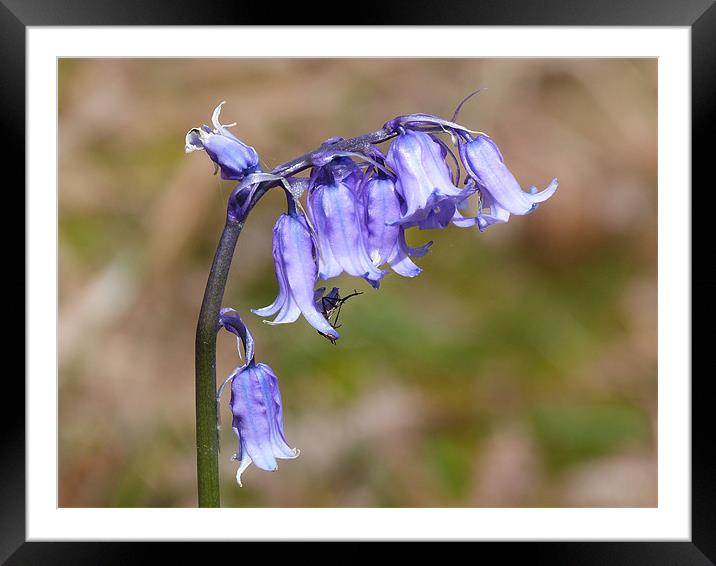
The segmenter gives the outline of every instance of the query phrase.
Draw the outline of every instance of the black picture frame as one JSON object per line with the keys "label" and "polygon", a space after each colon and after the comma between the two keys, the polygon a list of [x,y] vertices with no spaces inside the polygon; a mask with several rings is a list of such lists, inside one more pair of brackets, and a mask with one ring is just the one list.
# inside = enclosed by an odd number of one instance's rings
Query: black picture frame
{"label": "black picture frame", "polygon": [[[716,7],[711,0],[652,1],[618,0],[553,0],[539,3],[526,0],[438,3],[404,0],[379,7],[353,6],[350,25],[372,24],[399,25],[520,25],[613,26],[685,26],[691,28],[692,100],[692,185],[706,178],[709,125],[713,123],[716,94]],[[200,3],[182,3],[160,0],[149,3],[136,1],[78,0],[62,3],[51,0],[0,0],[0,58],[3,79],[1,90],[5,156],[12,165],[12,176],[6,176],[5,196],[14,191],[16,198],[22,193],[9,187],[24,186],[25,141],[25,39],[27,26],[152,25],[200,25],[314,24],[317,13],[333,18],[335,26],[347,21],[332,4],[323,9],[316,1],[298,15],[279,11],[269,4],[207,0]],[[716,467],[713,457],[716,445],[712,439],[711,399],[706,390],[713,377],[708,371],[692,373],[692,533],[690,542],[569,542],[481,543],[480,553],[498,554],[502,564],[513,558],[548,564],[656,564],[701,565],[716,563]],[[3,408],[0,412],[0,560],[10,564],[125,564],[146,561],[151,550],[161,551],[162,563],[187,560],[185,545],[127,542],[25,542],[25,386],[16,376],[3,376]],[[708,278],[702,293],[692,272],[692,291],[711,302],[699,303],[698,316],[703,319],[714,313],[713,299],[716,283]],[[14,300],[4,310],[7,322],[16,327],[24,318],[20,312],[20,301]],[[232,552],[233,545],[218,545],[211,558],[215,561],[225,552]],[[371,544],[351,554],[355,561],[372,553]],[[692,202],[692,228],[698,211]],[[693,245],[705,247],[704,241],[693,238]],[[272,558],[280,548],[273,544]],[[689,189],[683,186],[681,196]]]}

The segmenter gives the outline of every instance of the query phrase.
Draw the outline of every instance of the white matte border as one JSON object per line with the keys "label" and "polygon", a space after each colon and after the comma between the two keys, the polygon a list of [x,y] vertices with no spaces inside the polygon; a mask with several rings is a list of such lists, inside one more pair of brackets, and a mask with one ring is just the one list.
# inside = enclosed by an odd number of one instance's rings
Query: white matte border
{"label": "white matte border", "polygon": [[[690,236],[691,185],[690,28],[495,27],[263,28],[210,27],[120,27],[70,28],[28,27],[27,32],[27,367],[27,540],[103,540],[336,539],[637,540],[690,540],[690,297],[691,293]],[[658,429],[658,507],[633,509],[485,509],[70,509],[57,507],[57,327],[46,322],[57,310],[57,57],[324,57],[327,44],[335,57],[658,57],[658,175],[659,183],[658,318],[659,322]]]}

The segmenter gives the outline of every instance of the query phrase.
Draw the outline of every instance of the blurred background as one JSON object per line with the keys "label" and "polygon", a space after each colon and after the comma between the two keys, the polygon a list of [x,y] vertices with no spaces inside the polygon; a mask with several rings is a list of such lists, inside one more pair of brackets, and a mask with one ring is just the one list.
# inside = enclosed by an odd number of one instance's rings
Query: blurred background
{"label": "blurred background", "polygon": [[[334,347],[301,318],[294,324],[271,327],[248,311],[272,303],[276,292],[270,230],[286,203],[281,191],[270,192],[252,214],[238,243],[224,303],[240,311],[257,340],[257,360],[270,364],[281,380],[287,440],[302,453],[271,474],[250,466],[238,488],[227,392],[223,402],[220,464],[222,506],[331,507],[573,507],[656,506],[657,306],[657,65],[654,59],[364,59],[63,59],[59,61],[60,447],[59,505],[65,507],[195,507],[194,336],[197,315],[232,184],[212,175],[213,165],[204,153],[184,154],[184,136],[189,128],[210,122],[212,109],[226,99],[222,122],[239,122],[232,132],[258,150],[266,169],[306,152],[332,136],[350,137],[375,129],[396,115],[421,111],[449,117],[460,98],[479,87],[489,88],[464,106],[459,122],[492,135],[522,186],[546,186],[555,175],[561,183],[557,194],[531,215],[480,231],[452,227],[440,232],[409,231],[409,243],[436,242],[427,256],[417,261],[425,271],[415,280],[388,275],[377,292],[359,279],[338,278],[338,287],[365,292],[343,305],[341,339]],[[218,380],[239,364],[233,337],[221,334],[218,343]]]}

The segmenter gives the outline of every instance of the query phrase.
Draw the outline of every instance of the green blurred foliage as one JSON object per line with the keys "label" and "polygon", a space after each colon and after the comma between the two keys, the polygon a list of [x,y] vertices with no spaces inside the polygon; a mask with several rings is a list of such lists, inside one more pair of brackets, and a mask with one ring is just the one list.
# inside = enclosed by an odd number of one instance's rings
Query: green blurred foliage
{"label": "green blurred foliage", "polygon": [[637,444],[648,439],[649,421],[636,408],[612,403],[562,406],[541,406],[535,409],[533,416],[533,424],[535,435],[544,448],[550,465],[558,470],[570,467],[584,460],[596,457],[630,444]]}

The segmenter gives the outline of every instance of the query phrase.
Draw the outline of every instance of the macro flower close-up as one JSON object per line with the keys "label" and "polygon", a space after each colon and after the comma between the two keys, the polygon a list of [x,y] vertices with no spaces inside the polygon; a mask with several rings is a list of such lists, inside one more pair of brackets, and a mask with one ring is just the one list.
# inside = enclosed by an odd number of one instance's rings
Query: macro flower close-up
{"label": "macro flower close-up", "polygon": [[657,506],[656,193],[656,62],[651,59],[438,58],[322,59],[59,59],[60,180],[59,507],[419,508],[650,507]]}
{"label": "macro flower close-up", "polygon": [[[398,116],[375,131],[351,138],[333,137],[312,151],[264,173],[258,170],[258,153],[225,130],[218,120],[224,101],[213,110],[214,131],[206,127],[190,129],[185,139],[188,154],[201,148],[222,171],[222,179],[241,181],[229,195],[226,222],[210,272],[199,317],[196,346],[198,494],[200,506],[219,506],[216,465],[219,449],[211,423],[221,418],[214,405],[202,402],[204,393],[215,381],[215,338],[212,327],[218,325],[237,335],[244,345],[248,362],[233,371],[225,383],[230,383],[233,429],[239,438],[237,483],[242,486],[241,475],[252,462],[262,470],[277,471],[276,458],[294,459],[299,453],[287,445],[283,430],[283,415],[277,377],[268,365],[254,363],[254,339],[234,309],[220,309],[227,273],[218,266],[231,264],[235,245],[254,205],[274,186],[284,190],[288,211],[280,215],[273,229],[273,253],[278,291],[275,301],[267,307],[252,310],[253,314],[274,318],[269,325],[293,323],[301,316],[333,345],[341,337],[336,330],[340,308],[345,300],[335,287],[324,297],[325,288],[316,289],[317,280],[332,280],[343,273],[366,280],[376,290],[387,272],[378,268],[386,262],[395,273],[412,279],[422,271],[409,257],[424,255],[432,241],[415,250],[407,247],[405,228],[444,229],[449,225],[486,228],[490,223],[478,215],[471,221],[456,210],[467,208],[471,196],[482,196],[495,207],[494,218],[526,214],[553,195],[557,187],[556,178],[545,191],[525,193],[507,167],[497,146],[484,134],[472,139],[469,129],[454,122],[461,107],[475,92],[460,102],[450,121],[428,114]],[[450,146],[438,137],[442,132],[454,142],[470,178],[462,190],[455,185],[460,177],[459,162]],[[305,187],[307,217],[303,211],[301,187]],[[386,155],[377,144],[390,143]],[[451,171],[446,156],[450,155],[456,169]],[[311,174],[297,179],[295,174],[308,170]],[[216,401],[220,401],[224,385],[218,389]],[[339,309],[331,323],[332,310]]]}

